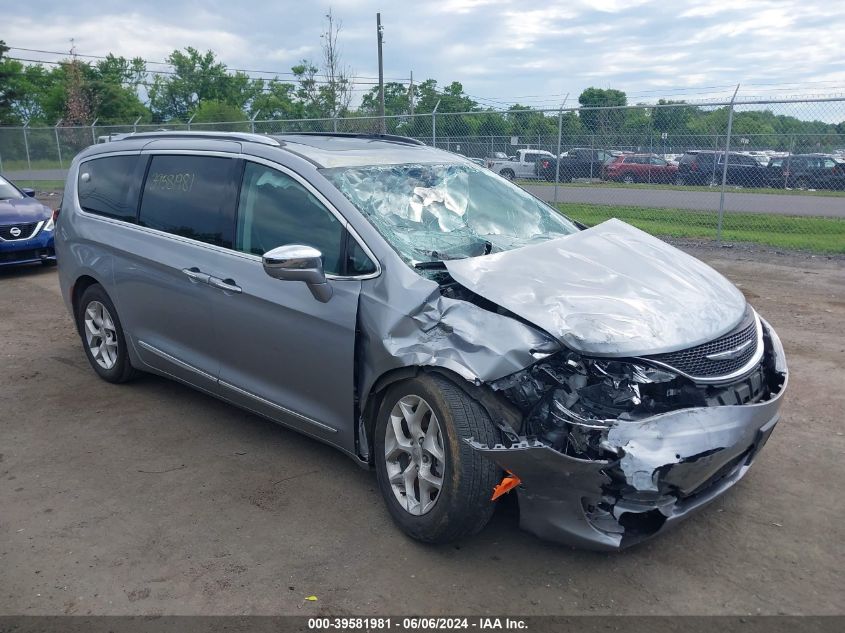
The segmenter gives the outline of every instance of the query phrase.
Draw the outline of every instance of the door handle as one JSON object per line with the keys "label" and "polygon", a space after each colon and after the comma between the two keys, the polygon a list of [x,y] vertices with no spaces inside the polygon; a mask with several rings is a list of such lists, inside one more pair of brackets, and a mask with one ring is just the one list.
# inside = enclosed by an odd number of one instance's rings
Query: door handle
{"label": "door handle", "polygon": [[205,283],[209,283],[210,277],[208,274],[204,273],[194,266],[193,268],[186,268],[181,270],[191,281]]}
{"label": "door handle", "polygon": [[242,288],[235,283],[233,279],[221,279],[212,276],[208,278],[208,283],[212,286],[226,292],[237,293],[242,293]]}

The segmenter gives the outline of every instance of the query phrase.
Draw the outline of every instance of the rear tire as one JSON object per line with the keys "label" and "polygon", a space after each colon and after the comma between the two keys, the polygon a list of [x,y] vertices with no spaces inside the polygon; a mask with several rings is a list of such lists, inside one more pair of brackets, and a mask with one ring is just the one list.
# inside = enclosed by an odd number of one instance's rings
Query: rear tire
{"label": "rear tire", "polygon": [[77,307],[76,322],[86,355],[93,369],[102,379],[112,383],[121,383],[129,381],[139,373],[131,365],[121,324],[116,310],[110,298],[101,285],[93,284],[84,291]]}
{"label": "rear tire", "polygon": [[635,184],[637,181],[635,177],[631,174],[630,173],[626,173],[622,178],[622,182],[629,185],[631,184]]}
{"label": "rear tire", "polygon": [[515,179],[515,174],[512,170],[508,169],[504,169],[499,172],[499,175],[506,179],[507,180],[511,181]]}
{"label": "rear tire", "polygon": [[[439,375],[423,374],[390,387],[382,402],[375,425],[374,450],[378,484],[392,519],[410,538],[429,543],[442,543],[454,541],[477,533],[487,524],[494,510],[493,489],[502,477],[499,468],[469,446],[464,440],[471,438],[490,447],[498,443],[498,433],[484,409],[455,384]],[[417,428],[419,436],[413,444],[407,441],[414,435],[412,428]],[[434,440],[437,428],[442,439],[439,445]],[[439,477],[440,487],[434,492]]]}

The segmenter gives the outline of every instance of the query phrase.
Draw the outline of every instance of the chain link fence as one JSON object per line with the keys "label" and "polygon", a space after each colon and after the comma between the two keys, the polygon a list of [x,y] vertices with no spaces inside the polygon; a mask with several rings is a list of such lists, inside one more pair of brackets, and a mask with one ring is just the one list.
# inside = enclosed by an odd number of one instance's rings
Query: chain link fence
{"label": "chain link fence", "polygon": [[161,129],[247,132],[277,134],[304,132],[405,135],[466,157],[523,186],[533,194],[557,206],[570,217],[590,226],[615,216],[652,233],[669,237],[760,243],[776,247],[808,249],[826,253],[845,253],[845,97],[796,100],[741,100],[704,104],[674,103],[612,107],[434,113],[380,117],[354,114],[341,118],[285,120],[248,120],[235,122],[98,125],[83,127],[0,127],[0,171],[13,179],[60,182],[74,154],[92,143],[105,142],[123,134]]}

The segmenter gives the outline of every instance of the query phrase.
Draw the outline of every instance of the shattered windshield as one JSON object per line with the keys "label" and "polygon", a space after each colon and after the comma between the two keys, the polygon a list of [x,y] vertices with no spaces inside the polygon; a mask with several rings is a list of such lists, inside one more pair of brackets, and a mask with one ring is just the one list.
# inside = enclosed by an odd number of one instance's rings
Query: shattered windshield
{"label": "shattered windshield", "polygon": [[518,187],[496,176],[486,169],[463,163],[445,164],[406,164],[361,166],[324,169],[323,173],[373,224],[407,262],[414,264],[470,257],[517,248],[532,243],[571,234],[579,230],[572,222]]}

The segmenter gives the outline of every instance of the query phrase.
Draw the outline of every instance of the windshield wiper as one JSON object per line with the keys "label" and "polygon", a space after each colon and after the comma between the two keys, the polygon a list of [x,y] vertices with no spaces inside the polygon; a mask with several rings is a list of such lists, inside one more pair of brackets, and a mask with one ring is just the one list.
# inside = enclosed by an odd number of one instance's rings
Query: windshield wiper
{"label": "windshield wiper", "polygon": [[436,260],[434,261],[430,261],[418,262],[414,264],[414,268],[419,269],[446,269],[445,262],[442,260]]}

